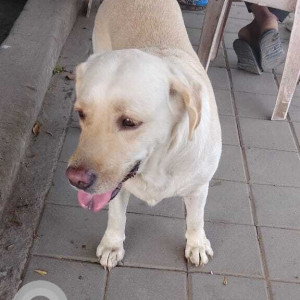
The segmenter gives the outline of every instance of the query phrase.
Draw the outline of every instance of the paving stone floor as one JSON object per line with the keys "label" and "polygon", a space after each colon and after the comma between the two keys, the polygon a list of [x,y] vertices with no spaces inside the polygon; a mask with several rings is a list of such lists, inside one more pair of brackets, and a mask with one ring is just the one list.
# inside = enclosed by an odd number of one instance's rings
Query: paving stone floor
{"label": "paving stone floor", "polygon": [[[214,86],[223,133],[223,153],[219,168],[210,187],[205,216],[206,221],[205,228],[215,253],[214,258],[204,267],[196,268],[186,263],[184,256],[185,211],[181,199],[167,199],[152,209],[133,197],[128,208],[125,249],[126,253],[123,263],[110,272],[104,270],[98,265],[95,250],[106,227],[107,210],[94,214],[79,208],[75,193],[70,187],[64,175],[68,158],[74,149],[80,132],[75,114],[72,118],[58,163],[52,187],[49,193],[25,277],[24,283],[40,279],[49,280],[59,285],[71,300],[96,299],[121,300],[165,300],[170,299],[233,300],[295,300],[300,298],[300,161],[299,157],[300,123],[300,89],[293,100],[287,120],[281,122],[269,121],[275,101],[278,81],[282,72],[282,65],[273,71],[259,76],[246,73],[236,68],[236,58],[232,48],[232,42],[237,36],[237,31],[250,20],[251,16],[241,4],[234,4],[217,59],[212,63],[208,73]],[[197,50],[204,14],[195,12],[183,12],[184,19],[193,45]],[[288,42],[289,34],[280,24],[280,29],[284,42]],[[42,277],[33,271],[37,269],[46,270],[48,275]],[[227,285],[223,284],[226,277]]]}

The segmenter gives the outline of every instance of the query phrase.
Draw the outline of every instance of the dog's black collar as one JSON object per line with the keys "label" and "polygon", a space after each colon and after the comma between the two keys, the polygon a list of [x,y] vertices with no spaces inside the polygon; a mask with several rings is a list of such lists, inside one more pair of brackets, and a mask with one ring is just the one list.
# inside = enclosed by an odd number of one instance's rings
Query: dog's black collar
{"label": "dog's black collar", "polygon": [[131,170],[124,178],[120,184],[119,182],[119,185],[113,190],[110,201],[114,198],[115,198],[117,194],[118,194],[122,187],[122,183],[126,182],[128,179],[133,178],[136,174],[139,168],[141,161],[138,161]]}

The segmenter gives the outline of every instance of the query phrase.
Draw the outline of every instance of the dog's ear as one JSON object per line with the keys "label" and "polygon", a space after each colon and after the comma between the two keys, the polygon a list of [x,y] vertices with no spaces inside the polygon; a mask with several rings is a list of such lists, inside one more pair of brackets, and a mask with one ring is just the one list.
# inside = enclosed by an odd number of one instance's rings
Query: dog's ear
{"label": "dog's ear", "polygon": [[192,140],[194,132],[200,122],[201,116],[201,87],[197,84],[193,83],[191,79],[190,83],[185,77],[184,80],[180,80],[180,75],[179,77],[171,79],[170,86],[170,97],[178,96],[183,102],[188,113],[189,121],[189,139]]}
{"label": "dog's ear", "polygon": [[79,92],[79,89],[81,84],[82,78],[87,68],[87,63],[85,62],[80,64],[76,67],[76,73],[75,77],[76,81],[76,93],[78,96]]}
{"label": "dog's ear", "polygon": [[191,88],[187,86],[178,80],[173,80],[170,84],[170,95],[171,97],[175,95],[179,96],[180,98],[183,102],[188,113],[189,121],[189,139],[192,139],[193,137],[194,132],[198,125],[199,125],[201,116],[201,109],[200,92],[197,96],[196,93],[195,87]]}
{"label": "dog's ear", "polygon": [[93,65],[93,60],[102,55],[106,53],[106,51],[98,51],[97,54],[90,55],[86,62],[84,62],[80,64],[76,67],[75,77],[76,81],[76,86],[75,88],[77,96],[82,82],[82,79],[88,67],[89,66]]}

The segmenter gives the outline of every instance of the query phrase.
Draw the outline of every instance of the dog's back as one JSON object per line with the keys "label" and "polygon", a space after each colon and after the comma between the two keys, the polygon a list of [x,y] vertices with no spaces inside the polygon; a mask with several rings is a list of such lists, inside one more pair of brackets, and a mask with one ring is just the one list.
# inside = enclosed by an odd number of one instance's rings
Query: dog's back
{"label": "dog's back", "polygon": [[180,8],[176,0],[104,0],[96,16],[93,38],[94,52],[96,53],[101,51],[131,48],[159,47],[180,49],[195,56],[195,53],[189,40],[184,24]]}

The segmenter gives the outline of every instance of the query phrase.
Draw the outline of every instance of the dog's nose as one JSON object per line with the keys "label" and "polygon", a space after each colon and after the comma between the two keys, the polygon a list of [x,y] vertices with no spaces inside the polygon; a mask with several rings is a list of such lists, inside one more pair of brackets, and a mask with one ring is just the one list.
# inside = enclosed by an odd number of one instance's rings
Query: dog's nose
{"label": "dog's nose", "polygon": [[75,167],[69,166],[66,171],[66,175],[69,180],[70,184],[78,188],[79,189],[86,189],[91,186],[94,182],[96,178],[96,175],[92,172],[87,170],[82,167]]}

